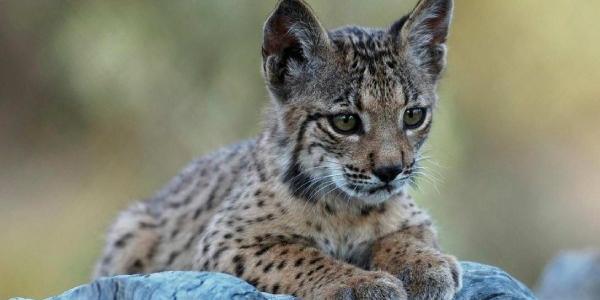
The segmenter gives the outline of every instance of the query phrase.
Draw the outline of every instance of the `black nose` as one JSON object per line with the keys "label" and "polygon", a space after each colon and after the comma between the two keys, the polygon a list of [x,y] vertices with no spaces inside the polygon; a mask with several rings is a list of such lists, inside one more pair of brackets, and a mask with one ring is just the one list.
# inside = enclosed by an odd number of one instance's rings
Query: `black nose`
{"label": "black nose", "polygon": [[402,172],[402,167],[399,165],[392,165],[394,166],[390,166],[380,167],[373,170],[373,174],[377,176],[380,180],[387,183],[393,181],[397,176],[399,174]]}

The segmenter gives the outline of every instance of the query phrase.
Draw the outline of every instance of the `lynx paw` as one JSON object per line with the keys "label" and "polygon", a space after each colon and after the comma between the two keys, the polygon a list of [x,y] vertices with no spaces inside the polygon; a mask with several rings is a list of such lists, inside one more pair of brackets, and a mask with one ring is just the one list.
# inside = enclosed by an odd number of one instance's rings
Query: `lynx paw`
{"label": "lynx paw", "polygon": [[377,300],[386,300],[390,299],[397,300],[406,300],[407,296],[402,286],[402,282],[390,274],[383,272],[370,272],[365,275],[355,276],[341,280],[340,283],[327,286],[323,292],[323,299],[334,300],[366,300],[370,299]]}
{"label": "lynx paw", "polygon": [[461,271],[460,266],[454,257],[440,253],[434,250],[430,251],[425,251],[412,257],[407,263],[398,276],[403,282],[410,299],[421,300],[452,300],[455,294],[461,287]]}

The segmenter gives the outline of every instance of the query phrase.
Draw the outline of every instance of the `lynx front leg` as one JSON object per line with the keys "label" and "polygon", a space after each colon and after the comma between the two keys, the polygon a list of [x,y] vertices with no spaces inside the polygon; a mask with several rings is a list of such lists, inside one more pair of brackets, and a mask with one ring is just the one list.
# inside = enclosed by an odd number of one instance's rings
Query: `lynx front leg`
{"label": "lynx front leg", "polygon": [[439,299],[450,300],[461,287],[461,271],[459,265],[454,257],[442,253],[436,248],[435,235],[429,226],[421,225],[406,228],[386,236],[375,243],[373,249],[372,269],[386,271],[397,276],[402,281],[410,299],[428,299],[435,300]]}
{"label": "lynx front leg", "polygon": [[366,271],[345,263],[336,260],[323,254],[317,249],[298,244],[282,243],[258,243],[224,250],[218,254],[218,261],[211,261],[217,252],[199,256],[195,262],[197,268],[230,273],[242,278],[254,285],[260,290],[267,292],[291,294],[306,299],[391,299],[406,300],[406,294],[402,286],[402,282],[394,276],[386,272]]}

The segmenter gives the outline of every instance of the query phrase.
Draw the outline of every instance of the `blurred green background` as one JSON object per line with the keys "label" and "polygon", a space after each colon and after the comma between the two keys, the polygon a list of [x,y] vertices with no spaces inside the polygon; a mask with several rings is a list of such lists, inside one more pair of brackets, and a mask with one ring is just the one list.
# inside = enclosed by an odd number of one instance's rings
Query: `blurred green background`
{"label": "blurred green background", "polygon": [[[276,1],[225,0],[211,1],[62,1],[0,0],[0,299],[12,296],[45,297],[86,282],[103,243],[103,232],[115,215],[131,201],[151,195],[192,158],[258,132],[261,111],[268,98],[259,72],[261,26]],[[449,67],[440,89],[441,100],[434,132],[426,149],[436,162],[429,165],[434,181],[422,180],[416,195],[437,221],[444,248],[464,260],[473,260],[500,266],[532,286],[546,261],[562,249],[600,247],[600,32],[600,1],[522,0],[458,1],[449,45]],[[320,1],[309,1],[327,27],[356,23],[371,26],[387,26],[414,5],[415,1]]]}

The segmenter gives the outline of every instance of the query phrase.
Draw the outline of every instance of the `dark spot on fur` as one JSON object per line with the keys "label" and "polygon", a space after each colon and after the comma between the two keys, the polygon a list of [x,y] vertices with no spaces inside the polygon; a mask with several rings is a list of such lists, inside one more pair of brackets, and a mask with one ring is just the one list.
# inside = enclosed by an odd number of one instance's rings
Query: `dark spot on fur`
{"label": "dark spot on fur", "polygon": [[225,247],[222,247],[218,249],[217,250],[213,255],[213,257],[212,255],[213,260],[218,260],[218,259],[223,252],[228,250],[229,249],[226,245]]}
{"label": "dark spot on fur", "polygon": [[326,202],[324,209],[325,207],[325,210],[328,214],[333,215],[335,214],[335,210],[327,203]]}
{"label": "dark spot on fur", "polygon": [[150,229],[158,227],[158,225],[156,224],[144,222],[140,222],[139,225],[140,228],[143,229]]}
{"label": "dark spot on fur", "polygon": [[259,278],[254,278],[247,280],[248,283],[256,287],[258,284]]}
{"label": "dark spot on fur", "polygon": [[312,265],[322,260],[324,258],[320,257],[316,257],[318,258],[315,258],[309,261],[309,265]]}
{"label": "dark spot on fur", "polygon": [[284,261],[286,260],[282,261],[278,264],[277,269],[279,270],[283,269],[286,265],[286,261]]}
{"label": "dark spot on fur", "polygon": [[194,213],[192,217],[194,220],[198,218],[203,211],[202,207],[197,208],[194,212]]}
{"label": "dark spot on fur", "polygon": [[139,259],[136,259],[132,264],[127,270],[126,273],[129,274],[135,274],[142,273],[142,272],[144,268],[143,262]]}
{"label": "dark spot on fur", "polygon": [[264,246],[255,253],[256,256],[260,256],[262,255],[273,247],[273,245],[266,245]]}
{"label": "dark spot on fur", "polygon": [[244,273],[245,269],[244,264],[244,259],[242,256],[238,255],[236,255],[233,259],[233,261],[235,265],[235,273],[237,277],[241,277]]}
{"label": "dark spot on fur", "polygon": [[273,262],[270,263],[264,266],[266,267],[263,268],[263,272],[267,273],[270,272],[270,271],[273,266]]}
{"label": "dark spot on fur", "polygon": [[371,207],[363,207],[360,212],[361,216],[366,216],[370,215],[370,212],[371,214],[373,208]]}
{"label": "dark spot on fur", "polygon": [[239,255],[235,255],[232,260],[233,263],[237,263],[241,261],[243,261],[243,256],[242,256],[238,254]]}
{"label": "dark spot on fur", "polygon": [[127,233],[120,238],[114,242],[114,246],[118,248],[123,248],[128,240],[134,237],[133,233]]}

